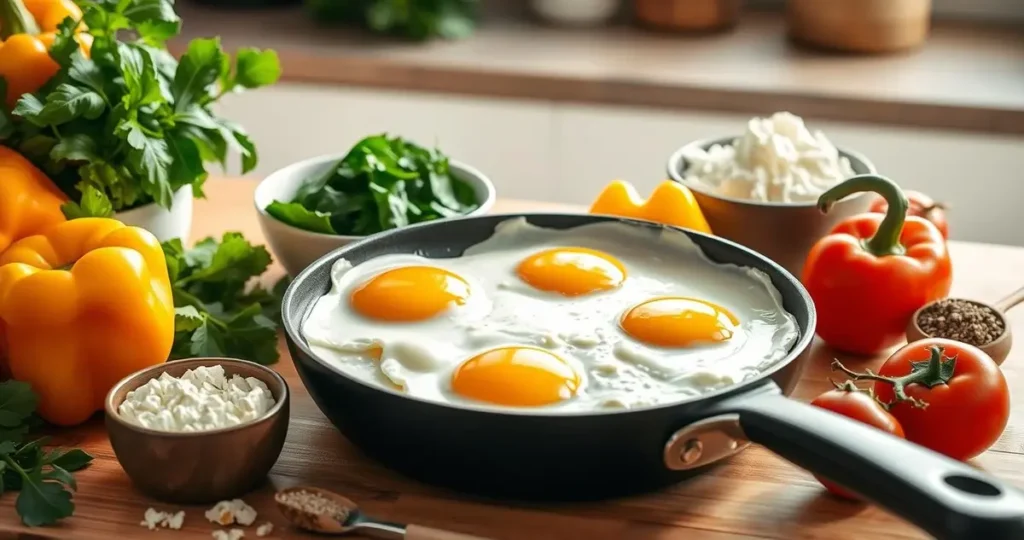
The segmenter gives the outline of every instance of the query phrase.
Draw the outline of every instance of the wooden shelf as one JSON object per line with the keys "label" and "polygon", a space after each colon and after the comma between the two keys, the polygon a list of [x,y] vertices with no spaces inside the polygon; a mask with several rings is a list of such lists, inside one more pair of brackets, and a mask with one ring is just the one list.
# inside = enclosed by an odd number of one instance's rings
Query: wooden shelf
{"label": "wooden shelf", "polygon": [[782,110],[820,119],[1024,135],[1024,31],[1020,28],[937,23],[927,44],[919,50],[894,56],[864,57],[811,52],[792,46],[785,38],[782,17],[772,13],[745,13],[737,30],[726,34],[692,37],[653,33],[625,26],[586,30],[569,30],[541,27],[514,21],[489,21],[470,39],[457,42],[401,43],[349,29],[319,27],[296,8],[237,11],[219,10],[182,2],[178,7],[184,21],[184,33],[170,48],[180,54],[187,38],[220,35],[226,47],[252,46],[277,49],[284,64],[285,80],[497,97],[759,114]]}

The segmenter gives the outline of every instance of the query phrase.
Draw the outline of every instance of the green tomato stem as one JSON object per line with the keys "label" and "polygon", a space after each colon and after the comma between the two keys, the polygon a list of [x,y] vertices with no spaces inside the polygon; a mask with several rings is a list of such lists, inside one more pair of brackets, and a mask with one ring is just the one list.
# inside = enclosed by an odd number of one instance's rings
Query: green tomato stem
{"label": "green tomato stem", "polygon": [[929,358],[919,362],[911,362],[911,372],[906,375],[895,377],[881,376],[867,369],[864,373],[858,373],[848,369],[838,360],[834,360],[831,365],[832,369],[841,371],[855,381],[869,380],[883,382],[892,385],[894,396],[894,400],[888,406],[901,402],[907,402],[916,407],[921,408],[927,407],[927,403],[917,398],[906,395],[906,387],[912,384],[919,384],[929,388],[942,384],[947,384],[954,374],[956,361],[956,356],[948,357],[944,355],[944,346],[934,345],[928,348]]}
{"label": "green tomato stem", "polygon": [[885,177],[872,174],[864,174],[852,177],[828,190],[819,197],[818,208],[823,212],[827,213],[837,201],[854,193],[867,192],[877,193],[886,199],[888,206],[886,213],[874,236],[862,243],[864,249],[878,257],[905,254],[905,249],[899,241],[909,207],[909,200],[896,183]]}
{"label": "green tomato stem", "polygon": [[34,18],[28,11],[21,0],[0,0],[0,39],[6,40],[13,35],[20,34],[38,35],[40,31]]}

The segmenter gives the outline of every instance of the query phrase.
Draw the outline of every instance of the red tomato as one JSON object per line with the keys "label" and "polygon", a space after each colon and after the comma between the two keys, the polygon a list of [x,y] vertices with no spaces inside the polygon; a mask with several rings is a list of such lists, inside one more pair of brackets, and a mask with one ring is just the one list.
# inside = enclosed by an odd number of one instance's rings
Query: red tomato
{"label": "red tomato", "polygon": [[[945,211],[945,207],[941,204],[936,202],[929,196],[920,192],[909,190],[904,190],[904,194],[908,197],[910,203],[908,215],[921,217],[933,223],[940,231],[944,239],[948,239],[948,224]],[[869,213],[878,213],[885,214],[888,208],[888,204],[886,200],[880,196],[876,197],[869,208]]]}
{"label": "red tomato", "polygon": [[[968,460],[982,453],[997,441],[1007,424],[1010,410],[1009,388],[1003,374],[998,366],[986,353],[971,345],[947,339],[931,338],[909,344],[896,351],[879,369],[878,375],[908,382],[905,387],[906,396],[928,404],[924,409],[904,400],[890,405],[890,412],[902,425],[907,439],[958,460]],[[884,403],[892,403],[895,397],[893,385],[885,381],[875,381],[874,392]]]}
{"label": "red tomato", "polygon": [[[811,404],[869,425],[903,439],[904,433],[899,421],[889,413],[873,398],[864,392],[836,389],[827,392],[814,399]],[[848,499],[859,500],[859,497],[824,478],[815,476],[818,481],[833,494]]]}

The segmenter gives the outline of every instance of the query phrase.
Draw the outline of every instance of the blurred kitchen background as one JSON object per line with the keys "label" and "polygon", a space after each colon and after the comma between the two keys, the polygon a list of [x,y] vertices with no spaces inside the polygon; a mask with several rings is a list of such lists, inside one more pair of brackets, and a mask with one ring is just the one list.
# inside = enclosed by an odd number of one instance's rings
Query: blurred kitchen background
{"label": "blurred kitchen background", "polygon": [[610,179],[622,178],[647,191],[665,177],[665,162],[674,149],[695,139],[739,134],[750,117],[785,110],[804,117],[810,129],[821,129],[834,144],[867,154],[884,174],[949,204],[953,239],[1024,245],[1024,0],[479,0],[178,0],[185,27],[179,44],[191,37],[221,35],[226,47],[253,46],[278,50],[285,76],[276,87],[225,98],[223,113],[247,126],[262,152],[257,177],[302,158],[343,151],[365,134],[387,131],[437,145],[450,156],[475,165],[492,178],[501,197],[587,204]]}

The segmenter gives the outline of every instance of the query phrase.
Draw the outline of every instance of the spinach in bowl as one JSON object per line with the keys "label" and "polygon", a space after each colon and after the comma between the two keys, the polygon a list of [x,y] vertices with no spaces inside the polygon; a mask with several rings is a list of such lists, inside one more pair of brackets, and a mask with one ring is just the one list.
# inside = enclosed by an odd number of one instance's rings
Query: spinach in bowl
{"label": "spinach in bowl", "polygon": [[347,155],[322,176],[304,180],[292,201],[275,200],[265,208],[267,213],[284,223],[312,232],[353,236],[362,236],[421,222],[467,214],[480,207],[475,192],[469,184],[451,174],[448,157],[436,149],[428,149],[401,138],[382,134],[367,137],[355,145]]}

